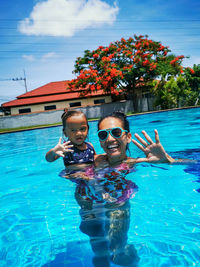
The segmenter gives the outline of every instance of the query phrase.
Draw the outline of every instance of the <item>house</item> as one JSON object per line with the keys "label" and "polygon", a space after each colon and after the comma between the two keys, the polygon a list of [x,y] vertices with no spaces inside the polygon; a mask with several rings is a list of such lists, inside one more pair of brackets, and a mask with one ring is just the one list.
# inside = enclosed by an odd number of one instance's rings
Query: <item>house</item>
{"label": "house", "polygon": [[111,95],[107,94],[102,90],[97,92],[93,92],[84,96],[80,95],[84,90],[71,91],[68,87],[68,81],[59,81],[55,82],[51,82],[45,85],[33,90],[19,96],[14,100],[4,103],[1,105],[3,109],[5,114],[16,115],[20,114],[29,113],[42,112],[50,110],[58,110],[66,108],[77,107],[82,107],[90,105],[94,105],[113,102],[112,101]]}

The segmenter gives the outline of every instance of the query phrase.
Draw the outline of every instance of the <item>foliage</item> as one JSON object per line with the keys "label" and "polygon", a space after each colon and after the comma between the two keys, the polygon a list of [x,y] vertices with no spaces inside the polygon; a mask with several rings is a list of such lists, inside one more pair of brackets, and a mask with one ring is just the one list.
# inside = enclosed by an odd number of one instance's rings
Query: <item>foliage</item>
{"label": "foliage", "polygon": [[198,92],[200,91],[200,64],[198,65],[194,65],[193,68],[185,68],[184,75],[188,82],[192,90]]}
{"label": "foliage", "polygon": [[193,102],[192,100],[191,105],[195,105],[199,104],[200,105],[200,72],[200,64],[196,65],[194,64],[193,68],[186,68],[184,72],[184,75],[192,91],[193,97]]}
{"label": "foliage", "polygon": [[193,104],[195,100],[195,95],[193,91],[192,91],[188,82],[184,76],[180,74],[177,78],[172,76],[169,80],[170,81],[154,81],[153,84],[152,91],[155,95],[156,97],[155,106],[159,106],[162,108],[160,109],[174,108],[182,106],[193,105]]}
{"label": "foliage", "polygon": [[126,40],[123,37],[120,41],[116,41],[105,47],[100,45],[96,50],[92,51],[86,50],[83,57],[78,57],[75,63],[74,71],[76,78],[70,81],[68,86],[72,89],[87,89],[83,92],[86,94],[95,91],[101,90],[117,95],[121,92],[134,96],[135,89],[139,83],[141,89],[146,82],[151,81],[157,77],[161,76],[164,79],[169,79],[169,77],[176,75],[184,71],[181,65],[184,56],[177,56],[168,54],[170,51],[168,47],[164,46],[159,42],[148,39],[148,36],[137,36],[135,35]]}

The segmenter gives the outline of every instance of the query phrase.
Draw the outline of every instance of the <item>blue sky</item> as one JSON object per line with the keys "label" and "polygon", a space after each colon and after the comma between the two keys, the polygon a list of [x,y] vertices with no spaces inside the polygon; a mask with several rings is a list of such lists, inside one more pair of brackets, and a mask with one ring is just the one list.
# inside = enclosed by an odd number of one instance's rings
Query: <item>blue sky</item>
{"label": "blue sky", "polygon": [[13,99],[17,96],[25,92],[24,80],[13,81],[12,79],[20,78],[24,78],[24,71],[25,71],[27,82],[27,87],[29,91],[41,86],[49,82],[67,80],[74,77],[72,73],[74,64],[76,57],[83,55],[84,50],[88,49],[92,50],[97,48],[100,45],[109,45],[110,42],[118,40],[122,37],[127,38],[134,34],[141,35],[147,34],[153,40],[158,41],[167,46],[177,55],[181,55],[190,56],[190,58],[184,61],[184,66],[193,66],[193,64],[200,64],[200,0],[170,0],[166,1],[156,0],[145,0],[141,1],[131,0],[43,0],[1,0],[0,6],[0,103]]}

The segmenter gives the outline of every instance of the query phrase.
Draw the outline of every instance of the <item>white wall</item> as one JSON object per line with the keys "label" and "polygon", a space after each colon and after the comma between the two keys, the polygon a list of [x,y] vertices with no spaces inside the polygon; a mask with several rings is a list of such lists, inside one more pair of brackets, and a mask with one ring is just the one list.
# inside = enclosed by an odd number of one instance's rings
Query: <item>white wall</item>
{"label": "white wall", "polygon": [[[61,115],[63,114],[63,110],[58,110],[54,111],[48,111],[37,113],[20,115],[16,115],[6,116],[0,117],[0,129],[13,128],[23,127],[27,126],[42,125],[47,124],[60,123],[61,121]],[[121,111],[125,113],[131,112],[135,111],[133,109],[133,104],[131,100],[126,100],[128,101],[123,101],[110,103],[106,104],[91,106],[77,108],[75,109],[81,110],[86,114],[87,118],[98,118],[113,112],[114,111]],[[142,101],[142,98],[139,103],[140,105],[140,112],[144,111],[148,111],[147,98],[146,100],[145,97]],[[148,99],[152,104],[152,99]]]}

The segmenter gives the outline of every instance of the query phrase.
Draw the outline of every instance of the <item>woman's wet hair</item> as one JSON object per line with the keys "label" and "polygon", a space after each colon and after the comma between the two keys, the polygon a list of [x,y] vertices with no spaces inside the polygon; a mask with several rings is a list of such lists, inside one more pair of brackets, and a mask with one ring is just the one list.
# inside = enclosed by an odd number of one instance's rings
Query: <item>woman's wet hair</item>
{"label": "woman's wet hair", "polygon": [[64,112],[61,116],[63,128],[63,132],[65,130],[67,122],[66,124],[66,122],[69,117],[83,115],[85,118],[87,122],[88,130],[89,128],[89,126],[86,115],[81,111],[79,110],[64,110]]}
{"label": "woman's wet hair", "polygon": [[105,119],[110,117],[119,119],[122,122],[124,130],[128,130],[126,131],[130,132],[129,121],[128,121],[126,116],[123,112],[119,111],[116,111],[112,113],[105,116],[101,117],[98,123],[98,129],[99,131],[99,127],[102,121]]}

